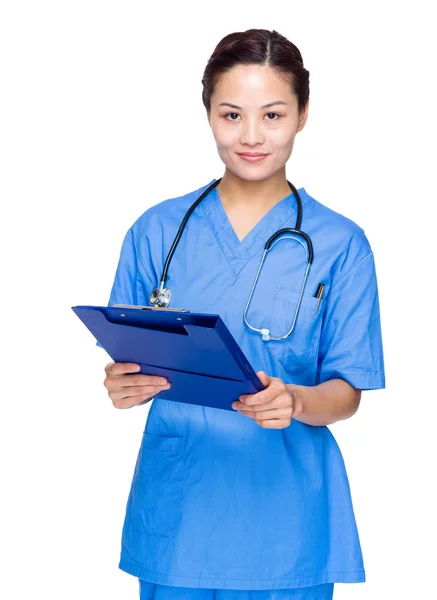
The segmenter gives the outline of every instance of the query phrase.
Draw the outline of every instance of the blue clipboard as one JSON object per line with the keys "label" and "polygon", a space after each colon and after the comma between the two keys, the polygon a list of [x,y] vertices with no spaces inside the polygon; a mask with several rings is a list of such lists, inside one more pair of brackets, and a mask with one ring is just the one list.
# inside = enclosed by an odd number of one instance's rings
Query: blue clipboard
{"label": "blue clipboard", "polygon": [[202,313],[192,313],[183,309],[162,309],[149,307],[116,305],[110,307],[82,305],[70,307],[115,362],[132,362],[140,365],[140,373],[166,377],[172,386],[168,389],[158,393],[153,397],[233,411],[231,404],[243,394],[257,393],[265,388],[243,352],[219,315]]}

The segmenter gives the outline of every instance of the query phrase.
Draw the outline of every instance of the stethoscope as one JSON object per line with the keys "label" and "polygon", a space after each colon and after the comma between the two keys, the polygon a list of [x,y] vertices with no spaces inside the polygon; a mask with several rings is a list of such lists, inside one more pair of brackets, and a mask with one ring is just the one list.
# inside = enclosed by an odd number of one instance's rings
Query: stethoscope
{"label": "stethoscope", "polygon": [[[297,204],[297,214],[295,228],[284,228],[279,230],[270,237],[265,245],[263,254],[245,309],[243,316],[245,324],[252,330],[256,332],[261,333],[263,341],[273,340],[278,341],[287,338],[294,330],[310,268],[314,257],[312,241],[308,234],[300,230],[302,218],[302,202],[299,194],[297,190],[291,182],[287,180],[287,182],[295,196]],[[300,291],[297,305],[290,329],[283,337],[272,337],[268,328],[256,328],[248,323],[246,315],[264,262],[268,252],[278,243],[287,239],[292,239],[300,243],[304,249],[307,266],[306,267]],[[149,298],[149,303],[154,307],[168,307],[171,297],[171,290],[164,287],[170,262],[189,218],[194,210],[211,190],[219,184],[222,178],[220,178],[210,185],[193,204],[189,209],[183,219],[166,259],[161,277],[160,286],[153,290]],[[279,238],[283,233],[291,233],[301,239],[286,237]]]}

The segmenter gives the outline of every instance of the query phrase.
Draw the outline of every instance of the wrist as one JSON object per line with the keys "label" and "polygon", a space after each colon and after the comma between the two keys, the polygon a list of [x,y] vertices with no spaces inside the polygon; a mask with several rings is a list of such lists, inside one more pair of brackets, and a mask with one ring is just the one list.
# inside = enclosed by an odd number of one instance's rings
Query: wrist
{"label": "wrist", "polygon": [[305,386],[301,386],[294,384],[286,384],[289,392],[292,398],[293,406],[293,413],[292,418],[298,419],[304,412],[303,400],[302,395],[302,388]]}

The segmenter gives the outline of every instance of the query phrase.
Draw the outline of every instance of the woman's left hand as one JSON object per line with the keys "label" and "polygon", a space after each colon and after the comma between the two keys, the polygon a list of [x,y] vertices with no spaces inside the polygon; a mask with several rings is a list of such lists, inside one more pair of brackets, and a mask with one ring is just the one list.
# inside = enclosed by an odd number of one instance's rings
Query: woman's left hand
{"label": "woman's left hand", "polygon": [[263,371],[259,371],[257,374],[262,383],[267,387],[262,391],[252,394],[248,394],[240,396],[240,400],[232,403],[232,408],[245,415],[250,417],[259,425],[266,428],[276,428],[280,429],[288,427],[291,423],[292,418],[295,411],[295,400],[293,391],[289,389],[282,379],[266,375]]}

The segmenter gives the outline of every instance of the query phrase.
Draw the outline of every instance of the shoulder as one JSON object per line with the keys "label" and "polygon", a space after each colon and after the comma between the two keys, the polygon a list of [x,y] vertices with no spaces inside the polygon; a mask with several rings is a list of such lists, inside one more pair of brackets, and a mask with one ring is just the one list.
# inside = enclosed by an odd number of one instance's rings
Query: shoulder
{"label": "shoulder", "polygon": [[179,226],[183,218],[190,207],[200,196],[216,179],[212,179],[211,181],[194,190],[185,193],[179,196],[168,198],[161,200],[143,212],[133,224],[131,228],[135,236],[140,236],[164,227],[168,229]]}
{"label": "shoulder", "polygon": [[365,235],[364,230],[356,222],[344,215],[332,209],[313,197],[302,187],[302,202],[307,211],[308,216],[311,221],[323,221],[327,228],[331,228],[337,232],[339,236],[351,238],[351,237],[362,238],[364,241]]}
{"label": "shoulder", "polygon": [[302,222],[302,229],[318,240],[318,244],[326,248],[329,252],[339,272],[343,272],[349,270],[372,252],[370,243],[362,227],[346,216],[330,208],[318,200],[309,195],[302,187],[302,201],[304,209],[304,214]]}

